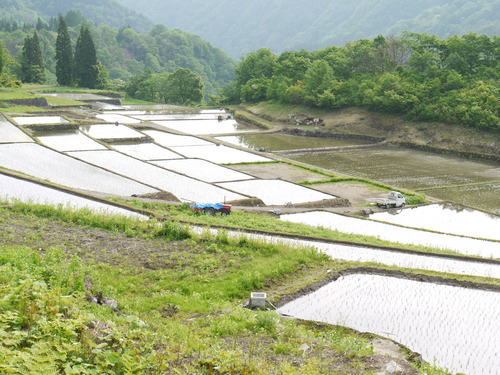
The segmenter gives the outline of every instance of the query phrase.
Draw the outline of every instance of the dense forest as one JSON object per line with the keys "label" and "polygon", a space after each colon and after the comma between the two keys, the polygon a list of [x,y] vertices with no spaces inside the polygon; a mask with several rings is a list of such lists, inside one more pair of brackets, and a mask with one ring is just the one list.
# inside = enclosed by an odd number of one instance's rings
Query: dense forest
{"label": "dense forest", "polygon": [[229,102],[254,102],[269,100],[333,109],[351,106],[364,106],[377,111],[404,114],[410,119],[449,122],[482,129],[500,131],[500,91],[499,82],[500,66],[498,56],[500,49],[500,37],[471,34],[443,39],[425,34],[405,33],[403,38],[386,38],[379,36],[373,40],[363,39],[349,43],[344,47],[332,47],[312,52],[304,50],[293,52],[289,51],[277,56],[267,49],[261,49],[247,55],[236,68],[236,80],[224,90],[224,101]]}
{"label": "dense forest", "polygon": [[421,0],[417,1],[399,0],[260,0],[245,1],[240,0],[116,0],[121,3],[151,18],[154,22],[164,24],[171,28],[179,28],[199,35],[216,46],[225,50],[231,56],[237,58],[243,54],[261,48],[268,48],[277,53],[287,50],[304,49],[318,49],[333,45],[343,45],[347,42],[363,38],[373,38],[380,34],[385,35],[399,35],[400,32],[408,30],[421,33],[428,33],[445,37],[473,32],[498,35],[500,31],[500,2],[496,0]]}
{"label": "dense forest", "polygon": [[[65,18],[69,28],[70,37],[74,46],[81,24],[88,26],[96,46],[98,59],[104,66],[111,80],[117,82],[130,80],[133,76],[142,75],[147,70],[156,73],[174,72],[180,68],[187,68],[202,76],[206,93],[212,93],[231,80],[233,76],[234,62],[221,51],[213,47],[207,42],[196,36],[177,30],[170,30],[161,25],[154,26],[148,34],[138,32],[129,26],[118,29],[105,25],[98,26],[84,18],[80,12],[70,11]],[[23,24],[7,19],[0,20],[0,39],[12,57],[17,57],[19,61],[22,54],[23,42],[27,36],[33,34],[33,29],[37,30],[43,57],[47,71],[46,75],[49,82],[55,83],[57,22],[56,18],[52,18],[46,21],[39,19],[36,24]],[[19,64],[11,64],[11,72],[15,73],[19,68]]]}
{"label": "dense forest", "polygon": [[117,28],[128,26],[142,32],[147,32],[153,27],[153,23],[145,17],[121,5],[114,0],[87,0],[83,1],[79,0],[0,0],[0,18],[22,23],[36,23],[38,16],[46,20],[52,17],[56,17],[60,14],[65,14],[71,10],[79,11],[84,17],[92,21],[98,25],[106,25]]}

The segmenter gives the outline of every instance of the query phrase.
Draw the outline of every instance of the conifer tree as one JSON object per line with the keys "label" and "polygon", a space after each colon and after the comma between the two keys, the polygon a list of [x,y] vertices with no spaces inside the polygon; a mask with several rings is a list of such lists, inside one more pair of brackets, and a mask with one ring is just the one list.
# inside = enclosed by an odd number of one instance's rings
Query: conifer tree
{"label": "conifer tree", "polygon": [[38,35],[36,31],[35,31],[32,37],[27,36],[24,41],[23,49],[21,59],[21,78],[23,82],[34,83],[43,83],[45,80],[45,70],[43,58]]}
{"label": "conifer tree", "polygon": [[76,45],[75,52],[75,76],[77,84],[81,87],[94,88],[96,87],[97,77],[98,73],[96,67],[97,63],[96,50],[92,37],[88,28],[82,25]]}
{"label": "conifer tree", "polygon": [[58,84],[68,86],[72,84],[74,75],[73,73],[74,69],[73,54],[70,37],[67,25],[63,17],[59,15],[59,22],[57,39],[56,44],[56,75]]}

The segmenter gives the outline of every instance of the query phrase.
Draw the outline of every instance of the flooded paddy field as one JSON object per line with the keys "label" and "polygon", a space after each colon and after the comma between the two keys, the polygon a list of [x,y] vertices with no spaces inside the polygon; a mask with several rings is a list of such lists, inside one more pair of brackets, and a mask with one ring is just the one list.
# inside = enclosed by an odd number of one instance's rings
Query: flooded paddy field
{"label": "flooded paddy field", "polygon": [[172,120],[168,121],[153,121],[154,124],[164,127],[164,128],[187,134],[196,135],[222,134],[231,133],[246,132],[258,129],[257,127],[245,124],[241,124],[233,120],[225,120],[221,121],[215,120],[183,120],[181,121]]}
{"label": "flooded paddy field", "polygon": [[470,255],[479,256],[487,258],[496,258],[500,259],[500,242],[488,241],[471,238],[445,234],[430,232],[362,219],[321,211],[313,211],[304,213],[284,215],[280,216],[282,220],[292,222],[324,227],[346,233],[357,234],[371,236],[390,241],[408,244],[420,245],[425,246],[454,251],[466,255]]}
{"label": "flooded paddy field", "polygon": [[61,205],[75,209],[89,209],[100,214],[113,215],[119,215],[143,219],[147,219],[147,217],[129,210],[112,205],[71,194],[46,186],[2,174],[0,174],[0,199],[5,200],[20,200],[24,202],[31,202],[39,204],[57,205]]}
{"label": "flooded paddy field", "polygon": [[177,160],[167,160],[153,161],[152,163],[170,170],[187,175],[200,180],[208,182],[218,182],[233,181],[253,179],[254,177],[207,161],[200,159],[181,159]]}
{"label": "flooded paddy field", "polygon": [[70,122],[61,116],[20,116],[11,118],[19,125],[32,125],[53,124],[61,124]]}
{"label": "flooded paddy field", "polygon": [[346,150],[327,153],[310,154],[290,156],[295,160],[356,176],[373,179],[394,186],[412,189],[418,189],[459,184],[467,184],[488,181],[500,180],[500,164],[486,161],[474,161],[452,156],[446,156],[402,148],[384,146],[366,149]]}
{"label": "flooded paddy field", "polygon": [[148,121],[171,120],[181,120],[179,121],[188,120],[217,120],[219,115],[223,116],[222,114],[200,113],[192,113],[190,114],[144,114],[134,115],[135,118],[144,121]]}
{"label": "flooded paddy field", "polygon": [[143,134],[124,125],[97,124],[95,125],[81,125],[80,130],[91,137],[98,139],[119,139],[142,138],[147,137]]}
{"label": "flooded paddy field", "polygon": [[500,215],[500,182],[489,184],[472,186],[456,187],[452,188],[429,190],[424,193],[428,195],[439,199],[452,201],[457,203],[490,211]]}
{"label": "flooded paddy field", "polygon": [[143,133],[153,138],[155,142],[163,146],[168,147],[192,146],[213,145],[213,143],[196,137],[184,135],[179,135],[160,131],[156,130],[144,130]]}
{"label": "flooded paddy field", "polygon": [[133,194],[144,194],[157,192],[157,190],[123,177],[96,167],[36,144],[28,143],[21,143],[17,144],[8,144],[0,145],[0,167],[4,167],[9,169],[18,171],[41,179],[45,179],[55,183],[73,188],[115,195],[125,196],[129,196]]}
{"label": "flooded paddy field", "polygon": [[28,142],[33,142],[33,140],[26,134],[1,116],[0,117],[0,143]]}
{"label": "flooded paddy field", "polygon": [[61,152],[68,151],[74,151],[93,150],[106,149],[106,147],[96,142],[79,131],[77,130],[67,130],[69,131],[37,132],[34,134],[39,140],[41,142],[47,146]]}
{"label": "flooded paddy field", "polygon": [[264,149],[270,151],[278,151],[298,149],[336,147],[349,146],[366,144],[370,142],[362,140],[346,139],[340,139],[328,137],[313,137],[299,136],[284,134],[246,134],[242,135],[217,137],[219,140],[242,147],[254,149]]}
{"label": "flooded paddy field", "polygon": [[96,119],[97,118],[104,121],[105,122],[111,123],[132,124],[136,124],[141,123],[141,121],[124,115],[116,114],[101,114],[96,116]]}
{"label": "flooded paddy field", "polygon": [[113,148],[118,151],[141,160],[154,160],[173,159],[177,159],[182,158],[182,156],[165,148],[152,143],[142,143],[140,144],[134,144],[114,145]]}
{"label": "flooded paddy field", "polygon": [[441,203],[411,208],[407,208],[403,210],[379,212],[370,215],[371,219],[393,223],[405,226],[432,230],[446,233],[490,239],[496,240],[500,240],[500,216],[493,215],[466,207],[450,203]]}
{"label": "flooded paddy field", "polygon": [[242,181],[222,183],[217,185],[233,190],[241,192],[247,195],[259,197],[266,205],[285,205],[289,203],[296,204],[300,203],[313,202],[328,199],[337,198],[334,196],[328,195],[320,192],[281,180],[250,180],[246,181]]}
{"label": "flooded paddy field", "polygon": [[421,354],[426,361],[448,369],[453,372],[462,372],[471,375],[495,375],[500,367],[500,357],[498,353],[498,344],[500,340],[500,331],[498,327],[500,312],[500,293],[417,281],[377,275],[355,274],[342,277],[312,293],[282,306],[279,311],[297,318],[324,322],[332,324],[346,326],[362,332],[369,332],[390,338]]}
{"label": "flooded paddy field", "polygon": [[277,178],[293,182],[310,181],[318,181],[326,179],[327,177],[317,173],[288,164],[276,162],[278,163],[254,164],[244,164],[231,166],[231,168],[242,172],[251,174],[262,179],[275,179]]}
{"label": "flooded paddy field", "polygon": [[132,158],[114,151],[91,151],[87,152],[71,152],[70,155],[87,162],[120,174],[170,193],[174,195],[182,201],[202,201],[200,202],[211,201],[220,202],[244,199],[247,197],[201,181],[196,180]]}
{"label": "flooded paddy field", "polygon": [[273,161],[271,159],[255,154],[222,145],[213,145],[197,146],[187,146],[171,147],[172,150],[181,154],[187,158],[197,158],[206,160],[218,164],[226,164],[249,163]]}

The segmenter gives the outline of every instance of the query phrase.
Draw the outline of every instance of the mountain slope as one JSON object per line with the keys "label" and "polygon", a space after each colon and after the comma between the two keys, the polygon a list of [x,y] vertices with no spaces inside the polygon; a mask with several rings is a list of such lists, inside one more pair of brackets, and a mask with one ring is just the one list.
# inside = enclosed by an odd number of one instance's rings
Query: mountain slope
{"label": "mountain slope", "polygon": [[18,22],[32,22],[36,21],[37,17],[46,18],[64,14],[71,10],[76,10],[80,11],[82,15],[99,25],[105,24],[114,27],[130,26],[140,31],[148,31],[154,24],[144,16],[140,15],[133,11],[126,8],[118,3],[114,0],[87,0],[83,1],[79,0],[0,0],[0,18],[14,20]]}
{"label": "mountain slope", "polygon": [[154,22],[196,33],[226,51],[235,58],[244,53],[266,46],[276,52],[291,49],[316,49],[331,45],[342,45],[347,41],[363,38],[372,38],[379,34],[396,34],[402,31],[424,32],[436,34],[442,37],[473,32],[498,35],[500,31],[500,3],[496,0],[421,0],[417,1],[397,0],[260,0],[247,1],[235,0],[116,0],[150,17]]}

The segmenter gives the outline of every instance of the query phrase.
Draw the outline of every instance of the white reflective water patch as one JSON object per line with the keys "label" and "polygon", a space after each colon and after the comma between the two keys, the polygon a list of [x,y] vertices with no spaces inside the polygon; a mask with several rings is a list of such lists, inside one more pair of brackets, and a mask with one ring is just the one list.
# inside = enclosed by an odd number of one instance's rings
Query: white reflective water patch
{"label": "white reflective water patch", "polygon": [[51,150],[37,144],[27,143],[21,143],[17,144],[8,144],[0,145],[0,166],[25,173],[29,175],[48,180],[57,184],[74,188],[123,196],[129,196],[135,194],[144,194],[157,192],[157,190],[146,186],[104,170]]}
{"label": "white reflective water patch", "polygon": [[210,182],[232,181],[252,179],[254,178],[248,175],[204,160],[198,159],[182,159],[180,160],[175,160],[155,161],[151,163],[189,176],[203,181]]}
{"label": "white reflective water patch", "polygon": [[232,164],[248,162],[252,163],[255,162],[261,162],[272,161],[271,159],[263,157],[259,155],[244,151],[222,145],[210,145],[206,146],[198,146],[190,147],[192,146],[180,147],[171,147],[171,149],[182,154],[183,155],[188,158],[195,158],[204,159],[219,164]]}
{"label": "white reflective water patch", "polygon": [[435,204],[395,211],[378,212],[369,216],[373,219],[411,227],[420,228],[438,231],[446,233],[491,239],[500,240],[500,216],[493,215],[480,211],[449,203]]}
{"label": "white reflective water patch", "polygon": [[147,220],[148,217],[126,209],[78,196],[45,186],[24,180],[0,174],[0,199],[5,200],[19,200],[27,203],[31,203],[51,205],[61,205],[75,209],[89,209],[99,214],[114,215],[119,215]]}
{"label": "white reflective water patch", "polygon": [[251,180],[247,181],[244,181],[221,183],[217,185],[243,193],[247,195],[254,196],[261,199],[266,205],[285,205],[288,203],[296,204],[300,203],[313,202],[322,200],[335,198],[335,196],[330,195],[285,181],[279,180]]}
{"label": "white reflective water patch", "polygon": [[91,151],[87,152],[72,152],[70,154],[80,159],[121,174],[155,187],[172,194],[182,201],[191,201],[213,203],[243,199],[246,198],[239,194],[231,192],[222,188],[184,176],[132,158],[114,151]]}
{"label": "white reflective water patch", "polygon": [[207,109],[205,110],[201,110],[200,113],[205,114],[227,114],[226,110],[222,109]]}
{"label": "white reflective water patch", "polygon": [[62,152],[67,151],[91,150],[106,149],[106,147],[96,142],[83,134],[79,131],[68,131],[69,132],[46,133],[51,135],[38,136],[37,138],[43,143],[49,147]]}
{"label": "white reflective water patch", "polygon": [[0,115],[0,143],[23,142],[33,142],[33,140],[27,135],[15,126],[6,120]]}
{"label": "white reflective water patch", "polygon": [[252,131],[248,126],[243,126],[239,124],[234,120],[225,120],[221,121],[215,120],[191,120],[175,121],[153,121],[153,123],[166,128],[187,134],[197,135],[220,134],[244,132]]}
{"label": "white reflective water patch", "polygon": [[145,138],[145,135],[126,126],[122,125],[97,124],[95,125],[84,125],[80,126],[80,130],[85,133],[94,138],[99,139],[118,139],[141,138]]}
{"label": "white reflective water patch", "polygon": [[500,258],[500,242],[486,241],[469,238],[431,232],[397,226],[378,222],[340,215],[328,212],[317,211],[304,213],[285,215],[280,216],[282,220],[292,222],[324,227],[346,233],[357,234],[376,237],[389,241],[407,244],[411,244],[455,251],[462,254],[486,257]]}
{"label": "white reflective water patch", "polygon": [[155,142],[163,146],[169,147],[178,146],[192,146],[209,145],[213,145],[213,143],[196,137],[190,136],[178,135],[170,133],[160,131],[156,130],[146,130],[142,132],[153,138]]}
{"label": "white reflective water patch", "polygon": [[102,114],[95,116],[98,118],[106,122],[112,123],[116,123],[116,122],[124,124],[137,124],[141,122],[142,121],[127,116],[116,114]]}
{"label": "white reflective water patch", "polygon": [[28,125],[49,124],[57,124],[66,123],[70,122],[61,116],[23,116],[21,117],[13,117],[13,119],[17,124],[22,125]]}
{"label": "white reflective water patch", "polygon": [[155,144],[149,143],[145,143],[141,144],[119,145],[114,145],[113,148],[123,153],[136,158],[143,160],[150,160],[173,159],[177,159],[182,158],[182,156]]}
{"label": "white reflective water patch", "polygon": [[145,111],[124,110],[113,110],[113,111],[106,113],[109,114],[116,114],[128,116],[141,115],[148,113]]}
{"label": "white reflective water patch", "polygon": [[349,327],[362,332],[368,332],[390,338],[421,354],[425,361],[449,369],[454,373],[459,372],[471,375],[496,375],[500,366],[500,357],[497,352],[500,341],[500,293],[375,275],[349,275],[344,276],[314,292],[289,303],[280,308],[279,312],[301,319],[318,321]]}
{"label": "white reflective water patch", "polygon": [[146,121],[173,120],[177,120],[181,121],[186,120],[217,120],[219,116],[224,116],[221,114],[192,114],[186,113],[188,114],[155,114],[135,115],[134,117],[141,120]]}

